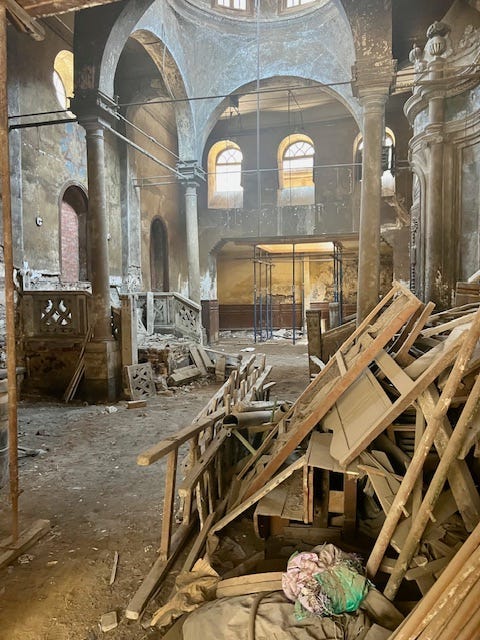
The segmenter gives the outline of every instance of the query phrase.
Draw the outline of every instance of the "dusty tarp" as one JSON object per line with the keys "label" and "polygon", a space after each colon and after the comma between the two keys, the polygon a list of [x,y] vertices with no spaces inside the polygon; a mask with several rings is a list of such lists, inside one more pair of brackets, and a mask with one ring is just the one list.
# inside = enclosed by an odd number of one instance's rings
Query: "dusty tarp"
{"label": "dusty tarp", "polygon": [[183,572],[178,575],[175,584],[175,593],[165,605],[156,611],[150,623],[153,626],[163,627],[168,625],[183,614],[193,611],[206,601],[215,598],[216,588],[217,584],[220,579],[218,573],[214,571],[207,561],[202,559],[197,561],[190,572]]}
{"label": "dusty tarp", "polygon": [[[321,618],[312,616],[300,621],[295,619],[294,606],[280,591],[263,596],[259,603],[259,594],[225,598],[207,603],[189,615],[183,624],[183,640],[219,640],[291,640],[363,640],[371,624],[367,614],[361,611],[332,618]],[[255,625],[255,634],[251,632],[253,618]]]}

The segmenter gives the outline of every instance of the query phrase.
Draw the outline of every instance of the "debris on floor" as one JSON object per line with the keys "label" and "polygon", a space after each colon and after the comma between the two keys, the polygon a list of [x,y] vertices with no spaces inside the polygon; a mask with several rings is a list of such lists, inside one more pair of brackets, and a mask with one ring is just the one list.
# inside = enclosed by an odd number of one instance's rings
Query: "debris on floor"
{"label": "debris on floor", "polygon": [[[218,637],[219,618],[231,621],[223,637],[244,638],[244,629],[252,625],[274,637],[275,629],[294,624],[293,612],[308,621],[307,628],[290,637],[333,637],[404,640],[419,638],[473,638],[480,634],[480,617],[473,603],[479,594],[480,497],[478,491],[480,423],[478,409],[480,394],[480,311],[476,303],[432,315],[434,304],[422,304],[412,293],[396,282],[389,293],[343,343],[291,406],[269,397],[273,385],[265,381],[271,369],[259,353],[236,365],[221,388],[190,425],[138,455],[138,464],[147,466],[167,457],[167,470],[159,557],[126,609],[127,618],[138,619],[195,530],[196,534],[179,574],[185,584],[205,550],[212,567],[222,550],[222,532],[246,517],[265,550],[254,564],[248,565],[248,553],[238,564],[243,572],[216,582],[216,600],[201,607],[182,622],[183,639],[190,638],[201,623],[203,639]],[[404,623],[394,612],[389,622],[366,615],[362,605],[367,593],[377,593],[372,584],[383,590],[383,600],[409,613]],[[315,584],[296,583],[292,577],[305,560]],[[319,554],[328,552],[336,569],[330,573],[318,570]],[[359,551],[369,558],[363,571],[350,551]],[[283,540],[283,553],[271,555],[272,539]],[[177,530],[172,527],[176,496],[179,500]],[[280,571],[261,572],[268,562],[277,562]],[[179,463],[182,445],[189,445],[185,464]],[[280,593],[282,583],[288,596],[296,595],[294,606]],[[337,579],[349,585],[350,591],[341,590]],[[272,591],[276,593],[260,598],[251,595]],[[305,612],[315,610],[315,625]],[[156,613],[151,622],[155,625],[163,614]],[[355,617],[345,617],[344,612],[356,611]]]}

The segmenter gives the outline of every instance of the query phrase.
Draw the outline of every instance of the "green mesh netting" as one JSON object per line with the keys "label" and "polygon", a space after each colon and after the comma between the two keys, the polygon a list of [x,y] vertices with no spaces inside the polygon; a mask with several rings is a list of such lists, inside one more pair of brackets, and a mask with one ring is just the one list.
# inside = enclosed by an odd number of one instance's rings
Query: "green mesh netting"
{"label": "green mesh netting", "polygon": [[332,568],[315,575],[316,582],[318,582],[325,597],[324,606],[326,610],[324,615],[337,615],[346,612],[351,612],[356,611],[366,596],[370,585],[369,581],[363,576],[346,564],[341,563]]}

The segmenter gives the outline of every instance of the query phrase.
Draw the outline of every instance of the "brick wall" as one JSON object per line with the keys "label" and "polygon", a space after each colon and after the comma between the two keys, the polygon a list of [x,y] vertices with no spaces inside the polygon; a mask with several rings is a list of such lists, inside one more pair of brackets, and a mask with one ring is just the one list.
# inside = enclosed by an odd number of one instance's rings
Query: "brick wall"
{"label": "brick wall", "polygon": [[79,232],[78,217],[76,211],[66,202],[62,201],[61,218],[61,279],[63,283],[75,282],[79,282]]}

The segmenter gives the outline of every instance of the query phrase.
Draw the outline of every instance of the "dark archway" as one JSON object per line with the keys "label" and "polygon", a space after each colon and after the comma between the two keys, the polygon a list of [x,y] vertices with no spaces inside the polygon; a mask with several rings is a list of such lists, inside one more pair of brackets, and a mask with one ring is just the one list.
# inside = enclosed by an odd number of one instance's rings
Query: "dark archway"
{"label": "dark archway", "polygon": [[62,283],[75,283],[88,280],[87,237],[87,218],[88,204],[86,195],[82,188],[76,185],[70,185],[65,190],[60,205],[60,267]]}
{"label": "dark archway", "polygon": [[169,291],[168,254],[168,241],[167,232],[165,224],[161,219],[157,217],[151,222],[150,239],[150,259],[151,291]]}

